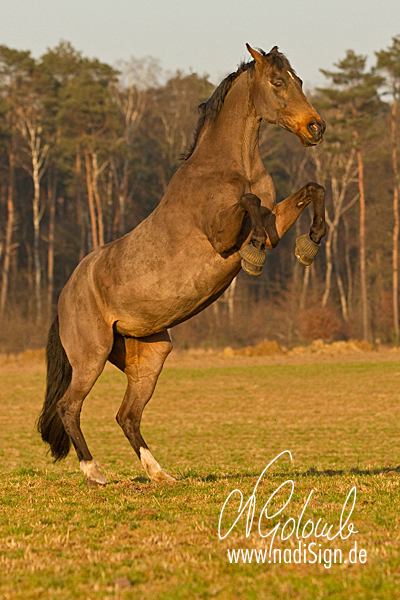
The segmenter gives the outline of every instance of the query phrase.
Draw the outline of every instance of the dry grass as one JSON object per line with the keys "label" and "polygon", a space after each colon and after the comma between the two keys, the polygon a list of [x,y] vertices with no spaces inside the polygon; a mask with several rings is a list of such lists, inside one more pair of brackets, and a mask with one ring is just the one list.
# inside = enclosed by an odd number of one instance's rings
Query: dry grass
{"label": "dry grass", "polygon": [[[72,453],[63,464],[51,464],[33,426],[43,399],[44,377],[41,363],[11,361],[0,379],[0,472],[3,479],[0,494],[0,599],[132,598],[157,600],[216,598],[225,600],[270,598],[289,599],[388,599],[399,597],[399,497],[400,475],[395,469],[400,460],[399,404],[400,364],[396,361],[252,365],[250,358],[179,354],[169,362],[170,366],[186,364],[187,369],[168,368],[162,375],[154,398],[144,414],[143,432],[158,461],[180,481],[173,487],[157,487],[149,482],[114,419],[125,389],[124,377],[114,371],[105,372],[84,404],[82,423],[90,447],[110,483],[103,489],[86,489]],[[265,465],[276,455],[287,448],[295,458],[290,467],[282,460],[265,479],[258,494],[264,503],[280,483],[292,478],[296,488],[285,518],[298,517],[311,488],[315,490],[307,515],[337,523],[345,497],[354,484],[358,491],[353,517],[359,545],[368,551],[367,565],[333,565],[330,570],[321,565],[230,564],[225,549],[261,547],[255,530],[247,540],[241,523],[223,543],[217,537],[219,512],[230,490],[240,487],[247,499]],[[247,360],[247,366],[229,366],[241,360]],[[346,552],[349,543],[343,540],[338,546]],[[211,362],[218,368],[199,368]]]}

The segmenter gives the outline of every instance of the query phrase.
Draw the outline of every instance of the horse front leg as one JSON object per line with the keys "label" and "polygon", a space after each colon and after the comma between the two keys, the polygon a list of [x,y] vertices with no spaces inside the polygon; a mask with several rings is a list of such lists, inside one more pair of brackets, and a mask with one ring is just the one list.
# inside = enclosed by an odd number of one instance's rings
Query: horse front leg
{"label": "horse front leg", "polygon": [[258,276],[261,274],[263,265],[265,261],[265,251],[267,240],[267,234],[264,227],[261,211],[261,201],[257,196],[251,193],[247,193],[240,199],[239,204],[248,214],[250,218],[252,231],[250,242],[242,248],[239,252],[242,259],[241,264],[244,271],[253,276]]}
{"label": "horse front leg", "polygon": [[314,215],[309,234],[304,234],[296,239],[295,255],[303,265],[308,266],[312,263],[319,249],[320,241],[326,232],[325,213],[325,189],[317,183],[310,182],[297,192],[276,205],[273,210],[263,209],[262,219],[264,228],[267,234],[267,247],[274,248],[286,232],[294,223],[306,207],[312,202],[314,206]]}
{"label": "horse front leg", "polygon": [[127,375],[127,389],[122,403],[117,415],[117,421],[141,462],[147,474],[152,481],[159,483],[176,481],[166,473],[154,458],[141,434],[140,427],[141,419],[144,408],[151,398],[165,360],[172,348],[172,344],[168,332],[164,331],[160,333],[151,335],[140,339],[124,337],[115,333],[113,349],[108,359]]}

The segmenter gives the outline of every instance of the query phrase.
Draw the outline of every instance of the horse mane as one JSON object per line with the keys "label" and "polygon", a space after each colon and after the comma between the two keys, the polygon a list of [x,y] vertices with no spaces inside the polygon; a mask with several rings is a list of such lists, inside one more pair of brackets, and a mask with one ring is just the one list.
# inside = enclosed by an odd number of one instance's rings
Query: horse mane
{"label": "horse mane", "polygon": [[[209,120],[215,121],[220,113],[226,97],[233,84],[240,75],[245,71],[254,72],[255,60],[247,62],[242,62],[236,71],[227,76],[214,91],[211,97],[205,102],[198,106],[199,118],[195,131],[194,140],[187,154],[183,155],[183,160],[188,160],[193,153],[195,148],[201,131],[206,121]],[[262,55],[268,58],[271,66],[275,67],[280,71],[285,69],[295,74],[286,57],[278,51],[278,47],[276,46],[267,54],[262,49],[257,49]]]}

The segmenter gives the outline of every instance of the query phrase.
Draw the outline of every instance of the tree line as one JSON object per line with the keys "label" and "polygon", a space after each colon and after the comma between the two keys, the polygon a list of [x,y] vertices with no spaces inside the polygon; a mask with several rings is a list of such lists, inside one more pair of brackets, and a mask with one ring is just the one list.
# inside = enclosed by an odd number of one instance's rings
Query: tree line
{"label": "tree line", "polygon": [[[36,60],[30,52],[0,47],[0,351],[15,351],[44,344],[46,330],[55,312],[58,295],[74,268],[87,253],[131,230],[157,206],[172,176],[192,142],[197,120],[196,107],[210,96],[214,88],[207,75],[163,72],[155,58],[125,60],[114,66],[84,56],[65,41]],[[173,331],[175,342],[184,347],[201,343],[218,345],[255,343],[269,337],[287,346],[319,337],[327,340],[355,338],[399,344],[399,291],[398,240],[399,236],[398,99],[400,88],[400,36],[396,36],[387,48],[376,52],[375,64],[368,70],[366,57],[349,50],[330,70],[322,70],[327,84],[307,94],[327,122],[326,142],[314,149],[303,149],[294,136],[274,126],[263,126],[260,133],[260,149],[265,166],[272,175],[280,201],[313,179],[327,188],[327,235],[313,266],[305,269],[294,257],[294,238],[309,229],[311,213],[306,211],[273,252],[268,252],[263,274],[257,279],[241,273],[223,297],[206,311]]]}

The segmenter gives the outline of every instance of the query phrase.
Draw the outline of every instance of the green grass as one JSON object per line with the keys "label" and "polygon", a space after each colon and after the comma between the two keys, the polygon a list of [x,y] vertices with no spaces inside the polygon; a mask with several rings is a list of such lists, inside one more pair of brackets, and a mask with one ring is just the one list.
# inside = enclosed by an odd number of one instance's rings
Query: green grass
{"label": "green grass", "polygon": [[[129,598],[163,600],[212,598],[225,599],[296,599],[373,600],[400,598],[400,473],[393,471],[400,462],[400,365],[395,362],[380,362],[206,369],[168,369],[161,375],[157,390],[144,415],[142,431],[157,460],[180,482],[172,487],[151,485],[114,418],[124,393],[125,378],[117,372],[105,372],[84,404],[82,424],[90,449],[110,483],[103,489],[87,489],[73,453],[61,464],[53,465],[33,426],[42,402],[44,376],[15,373],[0,378],[0,533],[0,599]],[[243,519],[223,542],[218,537],[218,520],[223,503],[231,490],[241,488],[246,501],[266,464],[283,450],[291,450],[294,461],[280,460],[262,480],[257,493],[256,517],[277,486],[292,478],[295,487],[291,502],[270,526],[299,516],[310,491],[314,490],[305,518],[337,524],[346,496],[355,485],[358,499],[351,519],[359,533],[327,545],[348,552],[354,541],[367,551],[367,564],[324,566],[320,564],[229,564],[227,548],[261,548],[266,546],[258,534],[256,519],[250,536],[246,539]],[[275,547],[291,548],[290,541],[277,541]],[[119,587],[120,578],[130,581],[130,587]],[[232,520],[236,509],[232,504],[227,514]]]}

